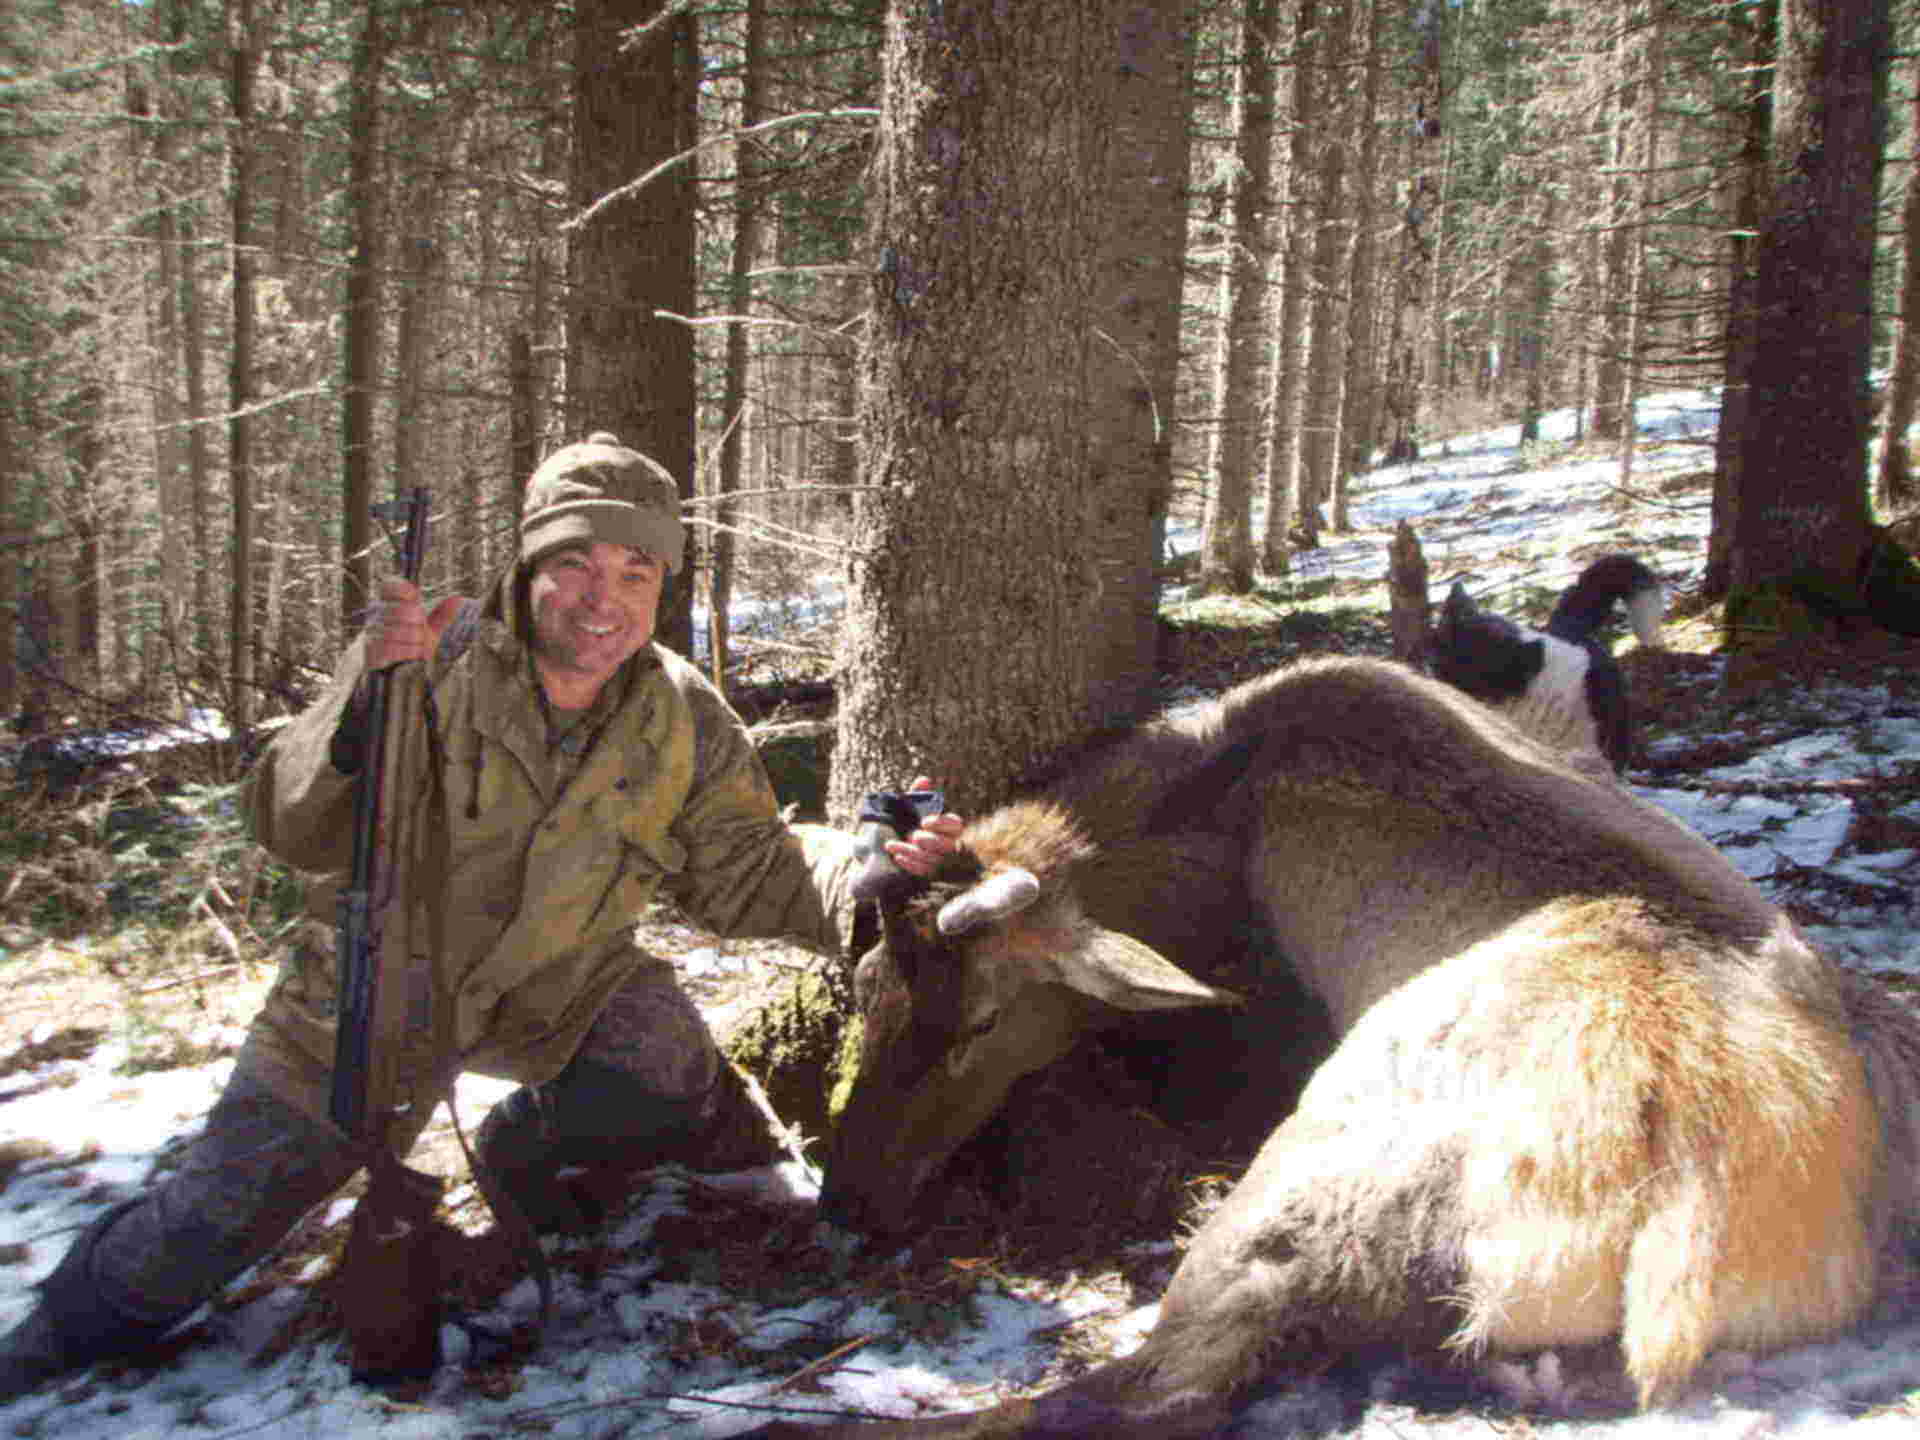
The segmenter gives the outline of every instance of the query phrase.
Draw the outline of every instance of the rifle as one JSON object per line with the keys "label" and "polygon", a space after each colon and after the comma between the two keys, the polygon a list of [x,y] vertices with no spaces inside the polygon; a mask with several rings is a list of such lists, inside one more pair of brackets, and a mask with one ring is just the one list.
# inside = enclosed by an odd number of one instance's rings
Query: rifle
{"label": "rifle", "polygon": [[[406,1167],[393,1155],[387,1140],[388,1110],[370,1111],[369,1082],[381,989],[379,968],[384,920],[399,888],[383,807],[390,761],[389,686],[392,667],[382,667],[366,676],[365,747],[356,777],[352,865],[347,886],[340,896],[337,932],[338,1012],[329,1108],[331,1118],[361,1149],[369,1174],[336,1278],[336,1298],[349,1339],[353,1377],[372,1385],[426,1378],[439,1360],[440,1278],[432,1223],[443,1185],[440,1179]],[[425,488],[414,488],[406,497],[374,506],[373,515],[385,525],[405,524],[398,551],[401,577],[417,583],[427,538],[428,498]],[[404,1004],[404,989],[386,1005]]]}
{"label": "rifle", "polygon": [[[340,895],[337,930],[338,1014],[329,1116],[349,1135],[360,1139],[366,1129],[367,1087],[381,917],[374,904],[376,884],[385,880],[384,892],[392,889],[390,876],[381,874],[384,847],[380,810],[386,772],[390,666],[368,673],[364,733],[369,741],[356,777],[352,860],[348,885]],[[416,487],[406,498],[373,505],[372,513],[385,524],[405,523],[399,547],[400,575],[410,583],[417,582],[427,540],[427,491]]]}

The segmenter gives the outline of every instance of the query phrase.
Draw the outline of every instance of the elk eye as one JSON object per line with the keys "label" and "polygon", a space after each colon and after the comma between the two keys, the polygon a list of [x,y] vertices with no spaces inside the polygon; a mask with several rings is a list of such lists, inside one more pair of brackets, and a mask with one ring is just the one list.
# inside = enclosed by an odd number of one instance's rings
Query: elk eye
{"label": "elk eye", "polygon": [[964,1042],[971,1042],[985,1036],[997,1026],[1000,1017],[997,1011],[988,1014],[967,1027],[961,1037]]}

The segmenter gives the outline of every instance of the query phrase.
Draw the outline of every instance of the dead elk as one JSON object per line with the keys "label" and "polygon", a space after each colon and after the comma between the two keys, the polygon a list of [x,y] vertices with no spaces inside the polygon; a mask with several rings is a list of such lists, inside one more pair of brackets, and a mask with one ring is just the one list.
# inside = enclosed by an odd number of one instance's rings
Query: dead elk
{"label": "dead elk", "polygon": [[1608,780],[1584,773],[1448,687],[1376,661],[1326,661],[1276,672],[1185,718],[1160,721],[1055,788],[1052,804],[1011,806],[970,826],[960,865],[976,878],[888,916],[884,941],[862,961],[863,1068],[829,1156],[825,1207],[880,1227],[899,1222],[909,1192],[1006,1091],[1001,1077],[1046,1063],[1113,1008],[1230,1003],[1131,932],[1093,922],[1075,889],[1110,835],[1119,848],[1180,854],[1181,832],[1155,833],[1152,816],[1204,822],[1211,856],[1176,884],[1138,884],[1148,918],[1189,927],[1246,894],[1343,1036],[1229,1198],[1193,1239],[1151,1334],[1136,1351],[1054,1391],[974,1415],[772,1434],[1167,1437],[1211,1435],[1254,1387],[1323,1362],[1326,1352],[1382,1342],[1490,1358],[1611,1340],[1632,1394],[1643,1407],[1673,1401],[1715,1348],[1763,1348],[1832,1335],[1856,1321],[1905,1264],[1913,1235],[1920,1024],[1884,990],[1832,968],[1708,842]]}

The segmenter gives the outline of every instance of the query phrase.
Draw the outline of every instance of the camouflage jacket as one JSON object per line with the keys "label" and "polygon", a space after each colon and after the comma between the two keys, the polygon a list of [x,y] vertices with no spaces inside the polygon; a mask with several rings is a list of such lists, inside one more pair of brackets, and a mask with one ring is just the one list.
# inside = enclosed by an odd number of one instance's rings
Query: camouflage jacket
{"label": "camouflage jacket", "polygon": [[[697,922],[722,935],[786,935],[824,949],[846,944],[851,926],[852,838],[822,826],[786,825],[742,723],[691,663],[655,644],[630,660],[580,725],[577,759],[552,747],[509,576],[493,592],[464,644],[445,644],[429,666],[399,666],[389,684],[399,762],[390,759],[394,853],[403,856],[404,900],[389,908],[382,952],[383,978],[399,963],[408,987],[404,1043],[375,1038],[391,1065],[383,1080],[396,1105],[433,1100],[461,1069],[538,1084],[564,1066],[609,995],[650,958],[633,941],[634,920],[657,894],[671,895]],[[330,743],[364,670],[359,640],[346,653],[325,696],[276,736],[253,775],[248,802],[256,839],[279,858],[310,873],[309,922],[292,948],[250,1036],[250,1063],[294,1104],[322,1116],[333,1057],[336,968],[331,936],[339,890],[352,861],[353,781],[332,764]],[[431,687],[439,743],[430,743],[421,696]]]}

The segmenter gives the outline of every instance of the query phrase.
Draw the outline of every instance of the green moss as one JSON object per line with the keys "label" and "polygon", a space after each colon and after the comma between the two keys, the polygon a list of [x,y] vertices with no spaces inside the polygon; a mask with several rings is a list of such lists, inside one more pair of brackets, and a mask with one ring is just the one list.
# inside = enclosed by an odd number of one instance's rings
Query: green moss
{"label": "green moss", "polygon": [[784,981],[765,1002],[731,1027],[720,1041],[730,1059],[758,1080],[781,1119],[812,1136],[824,1136],[850,1088],[858,1054],[859,1021],[850,1019],[829,979],[813,970]]}

